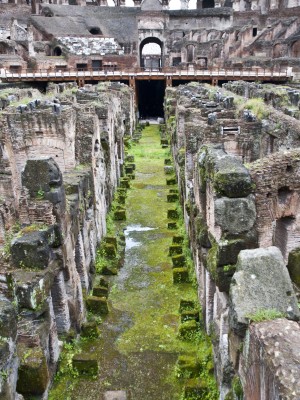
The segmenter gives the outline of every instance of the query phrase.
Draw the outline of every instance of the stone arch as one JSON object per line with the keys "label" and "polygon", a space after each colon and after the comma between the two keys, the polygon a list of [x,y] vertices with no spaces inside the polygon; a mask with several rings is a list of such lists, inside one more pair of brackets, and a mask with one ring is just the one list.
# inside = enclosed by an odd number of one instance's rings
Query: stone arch
{"label": "stone arch", "polygon": [[62,50],[60,46],[56,46],[53,50],[53,56],[61,56],[62,54]]}
{"label": "stone arch", "polygon": [[190,63],[194,62],[195,52],[195,46],[191,44],[189,46],[188,44],[186,48],[187,58],[187,62]]}
{"label": "stone arch", "polygon": [[143,50],[145,46],[146,45],[151,44],[155,44],[159,46],[160,48],[160,54],[153,54],[153,56],[149,58],[149,62],[148,60],[147,63],[151,66],[153,61],[154,65],[158,66],[159,68],[163,66],[163,41],[156,37],[145,37],[140,43],[139,49],[140,53],[140,66],[143,68],[147,66],[146,64],[146,60],[143,56]]}
{"label": "stone arch", "polygon": [[291,56],[296,58],[300,57],[300,40],[296,40],[298,41],[293,42],[291,46]]}
{"label": "stone arch", "polygon": [[283,50],[283,45],[281,44],[275,44],[273,48],[273,58],[278,58],[283,56],[284,55]]}

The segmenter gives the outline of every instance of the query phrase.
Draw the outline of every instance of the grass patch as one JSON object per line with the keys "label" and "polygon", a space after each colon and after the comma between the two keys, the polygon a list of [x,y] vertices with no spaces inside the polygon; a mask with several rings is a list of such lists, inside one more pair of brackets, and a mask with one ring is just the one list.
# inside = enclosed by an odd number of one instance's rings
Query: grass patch
{"label": "grass patch", "polygon": [[256,313],[247,315],[247,319],[248,317],[251,322],[259,322],[277,319],[278,318],[284,318],[285,316],[285,314],[275,309],[264,309],[262,310],[258,310]]}

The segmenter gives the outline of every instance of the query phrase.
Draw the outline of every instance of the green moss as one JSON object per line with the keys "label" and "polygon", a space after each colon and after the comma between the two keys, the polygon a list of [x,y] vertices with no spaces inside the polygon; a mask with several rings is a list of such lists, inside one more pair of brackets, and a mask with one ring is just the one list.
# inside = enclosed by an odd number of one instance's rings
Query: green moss
{"label": "green moss", "polygon": [[233,392],[238,400],[242,400],[243,398],[243,388],[239,377],[235,375],[232,381],[232,388]]}

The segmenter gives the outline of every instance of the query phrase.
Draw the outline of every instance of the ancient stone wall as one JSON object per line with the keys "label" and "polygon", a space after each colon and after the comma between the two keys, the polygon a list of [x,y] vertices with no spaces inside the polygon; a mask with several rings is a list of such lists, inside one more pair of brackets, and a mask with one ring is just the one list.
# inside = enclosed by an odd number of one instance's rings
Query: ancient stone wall
{"label": "ancient stone wall", "polygon": [[[291,361],[286,350],[279,367],[269,355],[277,353],[276,346],[287,348],[298,334],[296,322],[276,319],[282,317],[299,321],[299,312],[296,295],[299,291],[297,277],[297,261],[299,257],[300,232],[299,217],[299,138],[296,130],[286,131],[278,126],[278,141],[269,143],[269,134],[266,127],[285,115],[261,101],[260,107],[247,108],[247,99],[241,100],[231,92],[193,83],[177,88],[168,88],[166,92],[165,108],[167,129],[171,137],[171,145],[184,213],[185,223],[189,232],[199,286],[199,292],[206,329],[211,335],[214,343],[215,369],[220,388],[220,399],[242,398],[249,399],[296,399],[300,392],[300,386],[289,383],[283,378],[291,368],[299,372],[295,365],[299,362],[299,355]],[[270,335],[262,334],[258,321],[275,318],[270,324]],[[285,116],[291,125],[297,126],[298,121],[291,117]],[[291,327],[285,331],[286,337],[281,337],[284,324]],[[275,345],[275,336],[279,344]]]}
{"label": "ancient stone wall", "polygon": [[124,157],[124,135],[131,135],[134,124],[133,92],[126,86],[112,83],[95,87],[89,86],[79,89],[75,86],[53,85],[46,96],[33,97],[24,104],[9,105],[1,114],[1,186],[0,227],[2,247],[1,266],[1,288],[0,327],[1,358],[0,399],[11,400],[17,398],[16,392],[26,395],[41,395],[47,392],[60,352],[58,335],[66,335],[72,330],[79,332],[81,325],[85,320],[86,312],[83,295],[91,289],[97,247],[106,232],[105,218],[113,199],[113,195],[121,176]]}

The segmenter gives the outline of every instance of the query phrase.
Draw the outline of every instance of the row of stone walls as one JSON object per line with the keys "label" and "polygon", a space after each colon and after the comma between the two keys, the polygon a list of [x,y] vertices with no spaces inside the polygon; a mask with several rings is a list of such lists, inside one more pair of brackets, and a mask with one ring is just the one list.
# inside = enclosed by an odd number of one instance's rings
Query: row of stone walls
{"label": "row of stone walls", "polygon": [[[278,126],[280,140],[270,148],[265,125],[274,123],[270,117],[284,115],[269,107],[269,114],[255,115],[256,109],[246,109],[247,99],[243,99],[243,108],[238,97],[231,92],[193,83],[178,88],[168,88],[166,92],[165,107],[167,130],[171,137],[171,145],[184,213],[185,222],[189,233],[199,287],[199,293],[206,330],[211,336],[214,344],[215,370],[220,389],[220,399],[297,399],[300,394],[300,385],[284,379],[290,372],[294,379],[298,372],[299,354],[290,360],[289,353],[292,341],[300,345],[300,334],[299,325],[291,320],[300,320],[296,294],[300,291],[295,280],[299,239],[299,145],[296,130],[285,136]],[[287,116],[296,127],[299,122]],[[280,356],[280,366],[273,360]],[[274,319],[274,321],[257,323],[261,320]],[[276,346],[282,350],[277,354]],[[290,274],[287,268],[288,261]]]}
{"label": "row of stone walls", "polygon": [[134,112],[133,93],[127,86],[113,83],[86,87],[79,89],[72,85],[52,85],[46,97],[32,98],[28,104],[11,105],[5,109],[1,117],[1,147],[6,157],[5,167],[1,176],[1,238],[2,246],[0,300],[0,339],[1,347],[0,370],[0,399],[11,400],[23,397],[16,394],[46,396],[59,356],[61,335],[66,335],[72,330],[77,334],[86,317],[84,294],[90,292],[95,268],[96,249],[106,232],[105,218],[113,199],[114,192],[120,180],[124,158],[124,136],[130,136],[134,125]]}

